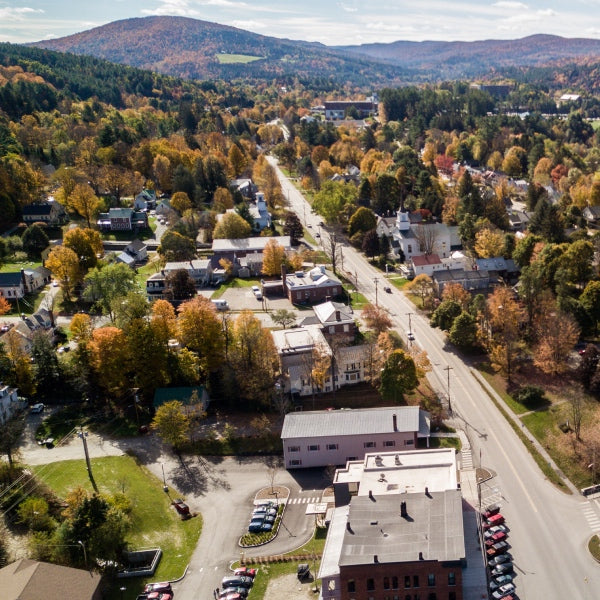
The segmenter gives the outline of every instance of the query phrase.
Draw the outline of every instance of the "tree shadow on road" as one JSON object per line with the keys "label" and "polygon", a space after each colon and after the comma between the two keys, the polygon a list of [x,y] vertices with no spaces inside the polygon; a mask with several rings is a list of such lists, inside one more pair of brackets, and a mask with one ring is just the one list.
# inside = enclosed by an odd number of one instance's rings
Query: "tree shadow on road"
{"label": "tree shadow on road", "polygon": [[170,473],[170,478],[172,485],[184,494],[193,494],[198,496],[202,496],[214,489],[219,489],[223,491],[228,491],[232,488],[225,475],[223,470],[217,469],[216,466],[202,457],[180,456],[177,465]]}

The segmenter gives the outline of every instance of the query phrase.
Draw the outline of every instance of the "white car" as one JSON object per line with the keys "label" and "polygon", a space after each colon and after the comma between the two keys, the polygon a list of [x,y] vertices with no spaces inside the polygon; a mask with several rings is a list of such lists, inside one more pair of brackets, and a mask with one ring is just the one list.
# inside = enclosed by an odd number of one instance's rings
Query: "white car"
{"label": "white car", "polygon": [[415,338],[414,334],[410,331],[407,332],[407,337],[409,341],[414,341],[415,339]]}
{"label": "white car", "polygon": [[41,413],[44,409],[45,405],[42,403],[37,403],[32,406],[30,410],[30,413],[33,414]]}
{"label": "white car", "polygon": [[252,286],[252,291],[257,300],[262,300],[262,295],[261,291],[258,286]]}

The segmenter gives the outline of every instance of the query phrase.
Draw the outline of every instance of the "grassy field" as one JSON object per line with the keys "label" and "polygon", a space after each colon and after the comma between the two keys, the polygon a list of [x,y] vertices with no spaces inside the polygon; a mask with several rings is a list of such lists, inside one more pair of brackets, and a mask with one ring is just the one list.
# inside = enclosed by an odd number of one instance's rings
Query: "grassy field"
{"label": "grassy field", "polygon": [[[130,456],[92,458],[92,472],[100,492],[114,493],[123,492],[131,499],[132,505],[131,521],[132,526],[126,540],[132,548],[162,547],[163,555],[152,581],[171,580],[181,576],[199,539],[202,527],[202,521],[200,516],[182,522],[170,505],[170,499],[180,495],[170,488],[168,496],[162,489],[162,482]],[[79,484],[91,493],[92,487],[88,479],[84,460],[58,462],[48,465],[32,467],[41,479],[61,497],[65,496],[68,491]],[[126,582],[127,590],[122,599],[127,600],[135,599],[145,581],[141,578]]]}
{"label": "grassy field", "polygon": [[26,261],[22,262],[8,262],[1,265],[0,269],[0,273],[14,272],[18,272],[22,269],[30,269],[32,270],[42,265],[41,261]]}
{"label": "grassy field", "polygon": [[215,55],[220,64],[231,64],[240,63],[245,64],[253,62],[258,60],[262,60],[264,57],[248,55],[220,53]]}
{"label": "grassy field", "polygon": [[228,289],[233,288],[249,288],[255,285],[260,286],[260,280],[256,279],[245,279],[235,278],[225,283],[220,285],[211,296],[212,299],[217,299],[221,297]]}
{"label": "grassy field", "polygon": [[159,256],[155,254],[150,256],[146,264],[142,266],[137,268],[136,280],[143,290],[146,285],[146,280],[153,274],[158,272],[159,268]]}

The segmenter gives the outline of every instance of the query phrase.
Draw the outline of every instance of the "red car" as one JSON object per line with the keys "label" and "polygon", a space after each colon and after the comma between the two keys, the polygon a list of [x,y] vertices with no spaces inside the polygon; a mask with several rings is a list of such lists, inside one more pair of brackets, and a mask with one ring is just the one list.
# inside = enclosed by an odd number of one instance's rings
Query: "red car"
{"label": "red car", "polygon": [[487,518],[483,524],[483,528],[485,529],[489,529],[491,527],[502,524],[505,520],[502,514],[498,513],[488,518]]}
{"label": "red car", "polygon": [[234,576],[244,576],[253,578],[256,576],[257,570],[253,568],[241,567],[234,569]]}
{"label": "red car", "polygon": [[489,558],[493,557],[497,555],[506,553],[508,550],[508,543],[504,541],[501,541],[487,548],[486,553]]}
{"label": "red car", "polygon": [[485,541],[486,546],[490,547],[497,543],[505,540],[507,536],[505,532],[497,532],[487,539]]}
{"label": "red car", "polygon": [[493,516],[499,513],[500,511],[500,506],[498,505],[491,505],[487,507],[486,507],[482,513],[483,520],[484,519],[488,519]]}
{"label": "red car", "polygon": [[147,600],[173,600],[173,594],[170,592],[152,592],[147,595]]}

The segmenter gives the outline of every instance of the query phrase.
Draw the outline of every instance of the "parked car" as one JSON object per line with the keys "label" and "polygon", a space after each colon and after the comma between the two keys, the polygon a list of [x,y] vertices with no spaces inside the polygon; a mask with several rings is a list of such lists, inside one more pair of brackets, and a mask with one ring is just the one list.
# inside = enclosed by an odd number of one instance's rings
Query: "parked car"
{"label": "parked car", "polygon": [[490,581],[490,590],[493,591],[500,587],[500,586],[504,585],[513,581],[513,576],[510,574],[505,574],[496,577]]}
{"label": "parked car", "polygon": [[484,521],[483,526],[484,529],[489,529],[489,528],[494,526],[503,524],[505,520],[502,514],[498,513],[497,513]]}
{"label": "parked car", "polygon": [[183,516],[181,518],[190,516],[190,510],[188,505],[181,499],[175,499],[172,503],[179,515]]}
{"label": "parked car", "polygon": [[499,542],[503,541],[507,538],[507,534],[504,532],[496,532],[485,540],[485,542],[486,546],[490,547]]}
{"label": "parked car", "polygon": [[257,286],[252,286],[252,291],[257,300],[262,300],[262,294],[260,288]]}
{"label": "parked car", "polygon": [[32,414],[37,414],[43,412],[45,405],[42,403],[36,403],[31,407],[30,412]]}
{"label": "parked car", "polygon": [[492,598],[499,600],[514,592],[515,588],[514,584],[512,582],[501,586],[495,591],[492,594]]}
{"label": "parked car", "polygon": [[509,553],[505,553],[494,557],[489,560],[488,561],[488,565],[491,569],[498,565],[503,563],[507,563],[512,561],[512,557]]}
{"label": "parked car", "polygon": [[484,519],[488,519],[493,516],[499,513],[500,511],[500,506],[498,505],[491,505],[487,507],[486,507],[482,513],[483,520]]}
{"label": "parked car", "polygon": [[219,599],[232,600],[240,600],[245,599],[248,595],[249,589],[241,587],[230,587],[222,590],[219,595]]}
{"label": "parked car", "polygon": [[263,522],[262,526],[261,524],[261,531],[266,532],[271,531],[273,527],[273,523],[266,522]]}
{"label": "parked car", "polygon": [[509,531],[507,526],[505,525],[499,525],[491,527],[490,528],[484,531],[484,537],[487,539],[496,533],[501,532],[508,534]]}
{"label": "parked car", "polygon": [[502,575],[507,573],[511,573],[513,570],[513,562],[505,562],[494,567],[491,571],[491,575],[494,576]]}
{"label": "parked car", "polygon": [[392,291],[390,287],[389,286],[385,286],[384,289],[385,292],[388,293],[392,293]]}
{"label": "parked car", "polygon": [[497,556],[495,555],[503,554],[507,552],[509,547],[508,543],[505,541],[500,541],[487,548],[486,553],[488,557]]}
{"label": "parked car", "polygon": [[253,585],[253,580],[251,577],[243,576],[225,576],[222,581],[222,588],[238,588],[240,587],[245,588],[249,588]]}
{"label": "parked car", "polygon": [[250,577],[253,579],[255,578],[257,571],[257,570],[253,568],[243,567],[238,567],[240,568],[236,568],[233,572],[234,576],[245,576]]}
{"label": "parked car", "polygon": [[172,592],[160,592],[156,591],[148,594],[147,595],[147,600],[173,600],[173,596]]}
{"label": "parked car", "polygon": [[147,594],[154,592],[172,592],[172,587],[170,582],[157,582],[155,583],[149,583],[145,585],[143,592]]}
{"label": "parked car", "polygon": [[252,520],[249,525],[248,528],[248,532],[253,533],[258,533],[264,530],[262,529],[263,525],[263,519],[259,519],[261,520]]}

